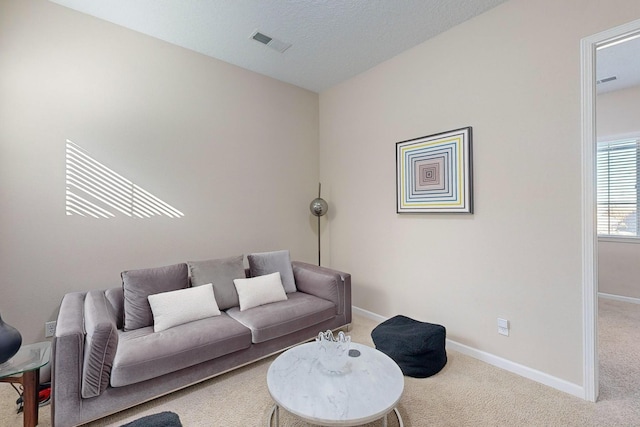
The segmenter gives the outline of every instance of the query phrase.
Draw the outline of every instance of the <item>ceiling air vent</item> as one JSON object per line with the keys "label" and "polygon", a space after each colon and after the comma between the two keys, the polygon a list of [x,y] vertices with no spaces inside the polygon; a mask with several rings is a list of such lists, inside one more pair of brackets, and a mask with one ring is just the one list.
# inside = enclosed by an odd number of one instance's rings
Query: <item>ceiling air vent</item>
{"label": "ceiling air vent", "polygon": [[289,48],[292,46],[292,45],[273,38],[262,33],[256,30],[251,36],[252,39],[265,45],[281,53],[285,52]]}
{"label": "ceiling air vent", "polygon": [[600,84],[605,83],[612,81],[617,80],[617,78],[616,76],[612,76],[610,77],[601,79],[596,81],[596,84]]}

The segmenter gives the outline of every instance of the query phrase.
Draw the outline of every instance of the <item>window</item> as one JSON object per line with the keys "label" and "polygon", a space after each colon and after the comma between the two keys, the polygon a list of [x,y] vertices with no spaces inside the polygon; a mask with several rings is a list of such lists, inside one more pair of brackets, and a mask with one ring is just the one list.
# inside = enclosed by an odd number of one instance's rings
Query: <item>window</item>
{"label": "window", "polygon": [[599,142],[597,148],[597,231],[599,236],[615,236],[638,237],[638,187],[639,138],[631,138],[617,141]]}

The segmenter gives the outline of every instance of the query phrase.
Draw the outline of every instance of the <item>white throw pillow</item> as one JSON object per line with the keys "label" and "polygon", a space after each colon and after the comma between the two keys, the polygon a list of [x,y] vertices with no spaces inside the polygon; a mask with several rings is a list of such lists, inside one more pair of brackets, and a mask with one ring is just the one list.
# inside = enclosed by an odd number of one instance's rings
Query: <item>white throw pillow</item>
{"label": "white throw pillow", "polygon": [[271,274],[243,279],[233,279],[239,297],[240,311],[266,304],[274,302],[286,300],[288,299],[283,286],[279,271]]}
{"label": "white throw pillow", "polygon": [[215,299],[212,284],[208,284],[201,286],[194,287],[173,291],[160,293],[148,296],[148,300],[153,314],[154,326],[154,332],[159,332],[181,324],[214,316],[221,314]]}

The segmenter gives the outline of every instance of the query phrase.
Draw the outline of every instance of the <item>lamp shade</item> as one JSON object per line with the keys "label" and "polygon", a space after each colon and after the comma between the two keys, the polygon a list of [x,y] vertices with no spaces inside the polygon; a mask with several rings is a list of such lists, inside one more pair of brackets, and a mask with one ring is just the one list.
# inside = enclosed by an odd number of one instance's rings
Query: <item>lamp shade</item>
{"label": "lamp shade", "polygon": [[318,197],[311,202],[310,206],[310,210],[312,214],[319,217],[324,215],[326,214],[328,210],[328,206],[327,202],[323,199],[319,197]]}

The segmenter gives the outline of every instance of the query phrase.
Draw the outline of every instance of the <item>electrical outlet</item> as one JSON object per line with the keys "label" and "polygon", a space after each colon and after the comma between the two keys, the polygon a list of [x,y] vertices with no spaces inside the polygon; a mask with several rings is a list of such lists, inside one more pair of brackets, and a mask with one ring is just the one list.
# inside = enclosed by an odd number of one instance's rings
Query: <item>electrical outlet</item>
{"label": "electrical outlet", "polygon": [[55,333],[56,325],[56,321],[48,321],[50,322],[45,322],[45,337],[53,337]]}
{"label": "electrical outlet", "polygon": [[509,324],[508,320],[500,318],[497,319],[498,333],[505,336],[509,336]]}

